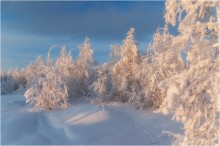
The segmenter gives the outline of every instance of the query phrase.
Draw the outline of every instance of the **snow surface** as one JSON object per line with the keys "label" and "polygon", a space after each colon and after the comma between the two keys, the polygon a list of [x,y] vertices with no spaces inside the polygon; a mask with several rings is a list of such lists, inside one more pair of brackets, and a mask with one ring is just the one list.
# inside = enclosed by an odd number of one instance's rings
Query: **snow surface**
{"label": "snow surface", "polygon": [[157,144],[155,145],[163,144],[163,145],[172,143],[172,138],[161,134],[161,131],[166,131],[166,130],[179,133],[183,133],[181,129],[182,125],[171,120],[171,115],[167,115],[165,116],[161,114],[155,113],[151,110],[136,110],[132,105],[128,104],[114,103],[103,106],[82,102],[72,103],[69,108],[65,110],[49,111],[35,111],[31,105],[25,103],[24,96],[17,94],[11,95],[1,95],[1,144],[20,145],[47,144],[68,144],[87,145],[89,144],[96,145],[100,144],[105,145],[129,145],[134,144],[138,145]]}

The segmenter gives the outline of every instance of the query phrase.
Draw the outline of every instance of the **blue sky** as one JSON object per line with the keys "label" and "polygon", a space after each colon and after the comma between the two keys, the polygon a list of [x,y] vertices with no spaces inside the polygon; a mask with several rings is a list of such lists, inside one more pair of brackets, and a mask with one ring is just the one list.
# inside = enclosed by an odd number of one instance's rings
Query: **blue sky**
{"label": "blue sky", "polygon": [[28,65],[30,62],[35,60],[37,56],[41,55],[45,57],[50,47],[54,45],[58,46],[57,49],[53,49],[52,54],[53,58],[58,57],[59,47],[63,44],[69,49],[75,49],[72,53],[75,60],[78,53],[78,46],[83,43],[85,36],[89,37],[91,41],[92,47],[94,50],[94,58],[101,63],[108,60],[109,58],[110,45],[121,44],[126,35],[126,34],[130,27],[134,27],[136,31],[136,40],[138,41],[140,50],[144,53],[149,43],[152,39],[153,34],[158,27],[164,27],[164,22],[163,18],[164,10],[164,1],[126,2],[125,1],[119,2],[102,2],[94,1],[87,2],[67,1],[63,2],[59,1],[53,2],[46,2],[42,1],[32,2],[12,2],[9,1],[5,2],[1,2],[1,65],[2,69],[7,69],[16,67],[21,68]]}

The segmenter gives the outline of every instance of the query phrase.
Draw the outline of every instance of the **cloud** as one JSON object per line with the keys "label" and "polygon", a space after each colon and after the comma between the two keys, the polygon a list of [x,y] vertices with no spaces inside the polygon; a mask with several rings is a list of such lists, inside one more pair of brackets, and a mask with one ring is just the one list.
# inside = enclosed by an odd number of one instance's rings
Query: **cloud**
{"label": "cloud", "polygon": [[163,27],[164,23],[163,17],[164,9],[164,2],[151,2],[147,1],[143,2],[76,2],[72,1],[62,2],[37,2],[2,2],[2,25],[3,29],[8,28],[15,30],[20,33],[32,34],[42,36],[48,36],[59,37],[68,36],[74,38],[81,37],[87,35],[95,39],[107,39],[115,40],[122,39],[130,27],[135,27],[138,35],[136,36],[140,39],[145,39],[147,35],[152,34],[157,28],[159,26]]}
{"label": "cloud", "polygon": [[[135,27],[136,31],[136,39],[139,43],[141,52],[144,52],[147,46],[158,26],[163,27],[164,23],[163,17],[164,11],[164,2],[160,1],[154,2],[150,1],[140,2],[96,2],[98,1],[91,2],[69,1],[61,2],[57,1],[51,2],[39,1],[31,2],[25,1],[21,2],[9,1],[1,1],[1,30],[2,28],[1,39],[2,43],[1,66],[4,69],[12,68],[18,66],[19,68],[24,67],[32,61],[34,61],[38,55],[47,56],[48,49],[53,45],[57,45],[59,48],[63,43],[69,49],[73,49],[78,50],[77,46],[84,42],[83,38],[87,35],[91,40],[92,46],[94,50],[94,57],[101,63],[109,59],[110,44],[121,44],[126,35],[126,34],[130,27]],[[51,55],[56,58],[59,54],[59,49],[54,49]],[[77,51],[72,52],[74,59],[77,57]]]}

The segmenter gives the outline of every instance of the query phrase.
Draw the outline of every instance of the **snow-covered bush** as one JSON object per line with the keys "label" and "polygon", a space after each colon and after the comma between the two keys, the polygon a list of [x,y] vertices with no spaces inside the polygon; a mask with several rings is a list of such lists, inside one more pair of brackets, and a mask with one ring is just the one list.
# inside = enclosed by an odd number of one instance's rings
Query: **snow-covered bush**
{"label": "snow-covered bush", "polygon": [[1,71],[1,94],[6,94],[11,93],[17,90],[22,88],[26,85],[26,81],[25,77],[21,72],[16,69],[12,69],[14,70],[5,71]]}
{"label": "snow-covered bush", "polygon": [[176,16],[179,15],[179,21],[178,29],[181,34],[177,37],[182,43],[183,49],[187,51],[186,69],[181,73],[167,79],[160,83],[159,87],[166,96],[164,101],[160,108],[160,111],[167,113],[171,111],[175,111],[173,119],[182,122],[184,125],[184,135],[178,137],[174,144],[189,145],[213,145],[218,143],[219,129],[219,118],[218,114],[219,110],[218,105],[218,100],[220,90],[219,85],[220,76],[219,75],[219,49],[218,45],[219,35],[218,37],[219,29],[219,19],[217,19],[217,12],[219,18],[219,3],[216,1],[207,1],[203,0],[193,1],[189,1],[179,0],[181,1],[168,0],[166,3],[166,8],[165,19],[168,24],[176,25]]}
{"label": "snow-covered bush", "polygon": [[26,79],[28,85],[28,83],[33,79],[34,73],[37,71],[35,71],[37,67],[37,66],[36,62],[37,64],[37,60],[35,63],[32,63],[32,62],[26,67],[22,69],[22,73],[23,73]]}
{"label": "snow-covered bush", "polygon": [[63,46],[60,53],[60,57],[55,61],[55,68],[58,70],[66,84],[68,88],[68,94],[70,98],[82,97],[88,95],[90,91],[89,92],[89,87],[92,83],[93,79],[93,73],[94,68],[93,63],[94,65],[93,56],[93,52],[91,47],[90,40],[86,37],[84,44],[80,46],[80,50],[79,55],[75,63],[70,53],[71,52],[67,53],[66,48]]}
{"label": "snow-covered bush", "polygon": [[34,73],[32,80],[28,83],[28,88],[24,95],[26,98],[26,102],[29,103],[33,104],[35,108],[40,109],[48,109],[50,110],[58,108],[66,108],[68,105],[68,90],[66,85],[60,74],[53,65],[48,62],[46,64],[40,56],[37,60],[37,66]]}
{"label": "snow-covered bush", "polygon": [[114,99],[112,96],[112,85],[110,73],[110,63],[105,63],[101,66],[97,67],[96,71],[97,79],[92,83],[91,87],[96,94],[99,102],[100,103],[111,101],[115,100]]}
{"label": "snow-covered bush", "polygon": [[2,71],[1,74],[1,94],[5,94],[10,93],[14,91],[15,91],[15,86],[16,82],[12,75],[11,74],[7,74],[7,73]]}
{"label": "snow-covered bush", "polygon": [[46,63],[40,56],[35,63],[31,64],[23,71],[26,76],[28,84],[28,88],[25,93],[26,101],[32,103],[36,108],[41,109],[67,108],[68,104],[68,98],[75,97],[82,97],[89,94],[90,91],[89,88],[92,83],[93,71],[94,70],[93,65],[93,52],[91,48],[90,42],[87,37],[84,43],[80,48],[80,52],[78,57],[76,63],[74,61],[70,53],[71,52],[67,53],[66,48],[62,46],[59,58],[56,59],[54,64],[50,57],[50,49],[48,53],[48,58]]}

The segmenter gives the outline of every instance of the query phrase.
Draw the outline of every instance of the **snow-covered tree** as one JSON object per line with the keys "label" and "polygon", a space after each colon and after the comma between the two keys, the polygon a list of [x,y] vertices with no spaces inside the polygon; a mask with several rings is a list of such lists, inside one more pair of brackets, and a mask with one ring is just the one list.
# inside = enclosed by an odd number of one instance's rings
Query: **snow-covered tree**
{"label": "snow-covered tree", "polygon": [[186,68],[183,72],[165,80],[158,86],[166,96],[164,101],[160,108],[161,112],[167,113],[170,111],[175,111],[173,119],[180,121],[184,124],[184,134],[176,139],[175,144],[190,145],[213,145],[218,143],[219,127],[218,105],[217,105],[220,88],[219,87],[219,78],[220,80],[219,71],[219,35],[218,37],[219,29],[219,11],[219,2],[215,1],[207,1],[203,0],[187,1],[182,0],[178,1],[174,0],[168,0],[166,3],[166,8],[165,19],[168,24],[176,25],[176,17],[179,16],[178,30],[180,34],[178,38],[182,43],[183,48],[187,53]]}
{"label": "snow-covered tree", "polygon": [[147,49],[146,55],[142,61],[140,65],[140,69],[138,71],[136,75],[136,77],[139,81],[140,86],[139,84],[140,91],[138,101],[139,106],[141,107],[145,106],[157,108],[161,105],[162,101],[163,101],[164,95],[160,90],[158,87],[159,83],[165,79],[177,74],[183,70],[184,66],[180,52],[180,50],[179,43],[175,42],[175,37],[171,35],[166,31],[162,29],[158,29],[156,33],[154,34],[153,41],[149,46]]}
{"label": "snow-covered tree", "polygon": [[27,81],[27,84],[31,82],[33,80],[36,70],[37,72],[37,67],[44,63],[44,61],[42,57],[41,56],[37,57],[37,58],[35,62],[31,62],[28,66],[22,69],[22,73],[23,73]]}
{"label": "snow-covered tree", "polygon": [[210,1],[204,0],[195,0],[191,1],[179,0],[167,0],[166,5],[166,12],[164,17],[167,24],[172,24],[170,25],[175,26],[178,19],[178,29],[182,36],[182,41],[185,42],[191,40],[189,39],[193,40],[195,34],[199,35],[201,39],[205,37],[207,38],[213,36],[218,36],[219,30],[219,24],[215,22],[217,22],[217,18],[219,14],[217,14],[219,10],[219,2],[216,0],[208,0]]}
{"label": "snow-covered tree", "polygon": [[93,73],[94,62],[93,55],[93,50],[92,50],[90,41],[88,37],[86,37],[84,43],[80,46],[80,50],[79,55],[76,62],[76,68],[77,68],[74,74],[75,77],[76,75],[77,81],[76,79],[77,85],[77,91],[78,95],[84,96],[88,94],[89,92],[89,88],[92,83]]}
{"label": "snow-covered tree", "polygon": [[75,80],[76,76],[75,78],[74,73],[76,70],[76,66],[70,53],[71,52],[67,53],[65,46],[62,46],[60,53],[60,57],[55,61],[55,67],[61,75],[64,81],[68,88],[68,94],[70,98],[75,96],[75,89],[77,85],[75,85],[75,82],[76,78]]}
{"label": "snow-covered tree", "polygon": [[67,87],[60,74],[53,65],[49,63],[45,63],[42,58],[39,57],[37,60],[37,66],[34,71],[32,80],[28,83],[28,88],[24,95],[26,98],[26,102],[29,103],[33,104],[35,108],[42,110],[43,109],[48,109],[50,110],[58,108],[66,108],[68,105],[68,96]]}
{"label": "snow-covered tree", "polygon": [[70,56],[70,51],[68,54],[65,46],[62,46],[60,53],[60,54],[59,58],[55,61],[55,66],[64,77],[69,77],[70,75],[71,66],[74,65],[73,59],[71,55]]}
{"label": "snow-covered tree", "polygon": [[116,92],[119,101],[128,101],[129,99],[129,97],[126,93],[131,91],[131,87],[133,86],[135,81],[134,77],[136,72],[138,69],[138,65],[140,61],[140,56],[137,42],[135,41],[134,34],[134,28],[132,28],[128,31],[126,39],[123,42],[123,43],[117,51],[119,51],[120,57],[120,58],[115,64],[112,69],[111,74],[112,78],[112,82],[114,90],[112,91]]}
{"label": "snow-covered tree", "polygon": [[80,46],[80,50],[79,55],[77,59],[77,64],[83,68],[88,69],[92,64],[93,66],[94,61],[93,56],[93,49],[91,47],[90,39],[87,37],[86,36],[84,43]]}

